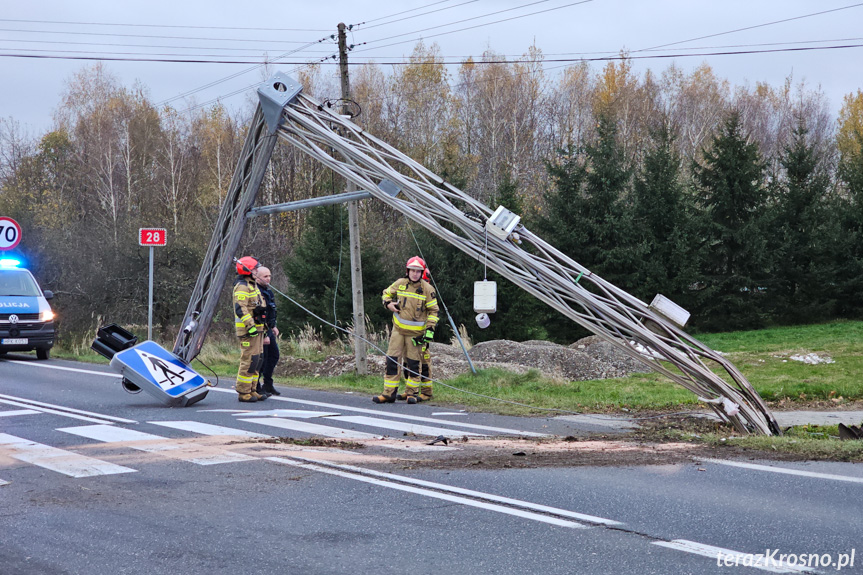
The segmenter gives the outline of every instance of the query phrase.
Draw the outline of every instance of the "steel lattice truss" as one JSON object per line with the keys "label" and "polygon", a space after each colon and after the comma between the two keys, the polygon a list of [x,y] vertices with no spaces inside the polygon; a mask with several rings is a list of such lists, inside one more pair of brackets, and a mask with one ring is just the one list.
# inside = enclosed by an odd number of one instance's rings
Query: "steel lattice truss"
{"label": "steel lattice truss", "polygon": [[[476,259],[487,262],[488,266],[531,294],[640,361],[703,398],[714,400],[726,398],[740,407],[738,415],[729,415],[720,403],[708,403],[720,417],[732,423],[738,430],[769,434],[778,432],[778,427],[769,409],[747,380],[730,362],[653,311],[643,302],[592,273],[522,226],[515,228],[522,245],[486,233],[484,221],[493,214],[488,207],[448,183],[414,160],[303,94],[299,94],[283,111],[283,121],[277,132],[279,136],[391,207]],[[378,188],[382,180],[394,181],[401,189],[401,194],[394,198]],[[735,386],[715,373],[711,367],[721,367]],[[653,331],[644,325],[650,319]]]}
{"label": "steel lattice truss", "polygon": [[[480,261],[534,296],[644,364],[696,394],[722,419],[743,433],[780,434],[780,430],[770,410],[743,375],[719,353],[702,344],[635,297],[600,278],[519,224],[512,234],[503,239],[487,232],[486,223],[493,213],[487,206],[451,185],[419,163],[303,94],[300,85],[280,73],[258,90],[261,101],[217,228],[183,325],[200,313],[201,328],[179,336],[174,351],[189,361],[199,352],[230,262],[229,257],[237,248],[245,217],[272,151],[271,138],[261,131],[262,108],[270,132],[294,146],[444,240]],[[256,159],[254,150],[269,146],[268,151]],[[397,196],[392,195],[392,183],[401,189]]]}
{"label": "steel lattice truss", "polygon": [[254,117],[229,188],[182,323],[183,327],[174,345],[173,353],[189,363],[199,354],[211,322],[234,255],[238,247],[245,225],[246,213],[253,207],[256,196],[277,140],[275,136],[269,135],[263,112],[259,105]]}

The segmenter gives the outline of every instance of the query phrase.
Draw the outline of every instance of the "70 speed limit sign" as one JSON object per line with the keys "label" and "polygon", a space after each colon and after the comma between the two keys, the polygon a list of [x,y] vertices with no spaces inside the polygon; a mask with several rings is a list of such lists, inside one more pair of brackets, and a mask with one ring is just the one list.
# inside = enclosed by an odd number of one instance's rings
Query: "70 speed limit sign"
{"label": "70 speed limit sign", "polygon": [[15,248],[19,243],[21,239],[21,227],[14,219],[0,215],[0,250],[9,250]]}

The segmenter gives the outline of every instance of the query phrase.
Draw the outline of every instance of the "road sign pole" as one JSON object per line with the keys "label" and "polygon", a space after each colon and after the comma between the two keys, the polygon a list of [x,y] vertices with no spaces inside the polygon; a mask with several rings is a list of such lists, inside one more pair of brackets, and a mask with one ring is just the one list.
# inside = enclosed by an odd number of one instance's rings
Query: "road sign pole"
{"label": "road sign pole", "polygon": [[150,245],[149,250],[149,288],[148,303],[149,301],[148,310],[148,340],[152,340],[152,327],[153,305],[153,289],[154,263],[154,247]]}
{"label": "road sign pole", "polygon": [[148,326],[147,339],[152,341],[153,294],[154,272],[154,246],[165,246],[167,242],[167,234],[165,228],[139,228],[139,245],[149,247],[149,267],[148,290]]}

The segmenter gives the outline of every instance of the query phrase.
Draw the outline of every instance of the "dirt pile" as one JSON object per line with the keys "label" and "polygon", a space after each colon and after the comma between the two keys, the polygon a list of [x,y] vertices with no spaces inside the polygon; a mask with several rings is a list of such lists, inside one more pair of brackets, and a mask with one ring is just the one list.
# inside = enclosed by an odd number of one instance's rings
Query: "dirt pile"
{"label": "dirt pile", "polygon": [[[614,346],[592,335],[567,346],[544,341],[517,342],[505,340],[495,340],[476,344],[469,351],[471,361],[476,369],[484,369],[496,367],[517,373],[524,373],[531,369],[535,369],[548,376],[570,381],[623,377],[631,373],[650,371],[647,367]],[[276,375],[291,377],[304,376],[323,377],[346,374],[354,372],[354,357],[346,356],[329,356],[322,362],[314,362],[297,358],[283,356],[276,370]],[[435,379],[446,380],[470,371],[470,366],[460,346],[455,346],[432,342],[430,348],[432,359],[432,375]],[[370,355],[368,359],[370,373],[383,373],[385,359],[378,355]]]}

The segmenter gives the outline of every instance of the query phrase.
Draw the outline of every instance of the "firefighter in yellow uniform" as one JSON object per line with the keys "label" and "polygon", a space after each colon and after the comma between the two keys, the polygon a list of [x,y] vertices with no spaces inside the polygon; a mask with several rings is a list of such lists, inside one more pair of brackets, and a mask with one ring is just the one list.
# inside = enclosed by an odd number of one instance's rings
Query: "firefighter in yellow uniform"
{"label": "firefighter in yellow uniform", "polygon": [[420,399],[420,361],[424,349],[433,338],[434,332],[438,319],[438,306],[433,286],[421,278],[426,268],[424,261],[416,256],[409,259],[406,265],[406,277],[400,278],[383,291],[382,301],[384,306],[393,313],[393,329],[386,354],[386,363],[383,394],[373,397],[374,403],[392,403],[396,401],[399,382],[399,367],[401,358],[405,358],[405,362],[407,366],[405,398],[409,404],[416,404]]}
{"label": "firefighter in yellow uniform", "polygon": [[[430,343],[428,341],[421,351],[420,364],[421,362],[420,377],[421,383],[420,392],[417,398],[417,402],[430,401],[433,397],[433,391],[431,373],[431,366]],[[422,275],[422,279],[430,283],[431,279],[429,268],[427,266]],[[403,401],[407,399],[406,394],[398,394],[397,399]],[[406,364],[403,364],[403,372],[406,378],[409,372]]]}
{"label": "firefighter in yellow uniform", "polygon": [[241,356],[235,388],[240,402],[253,402],[266,400],[269,395],[256,393],[256,385],[258,374],[263,358],[263,340],[265,332],[263,322],[260,317],[265,304],[255,278],[255,273],[260,264],[252,257],[247,256],[237,260],[236,268],[238,276],[233,287],[233,302],[235,317],[235,331],[240,343]]}

